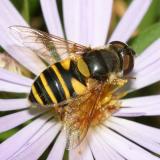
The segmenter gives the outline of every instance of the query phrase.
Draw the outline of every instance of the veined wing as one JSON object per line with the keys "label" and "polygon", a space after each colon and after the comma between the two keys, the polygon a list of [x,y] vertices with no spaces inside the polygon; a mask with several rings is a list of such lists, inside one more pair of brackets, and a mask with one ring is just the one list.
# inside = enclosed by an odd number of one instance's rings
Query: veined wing
{"label": "veined wing", "polygon": [[23,26],[11,26],[10,28],[14,37],[24,45],[24,46],[29,48],[36,52],[38,55],[39,56],[47,62],[47,63],[52,64],[63,59],[67,57],[69,53],[83,54],[86,49],[88,49],[88,48],[82,45],[75,43],[71,41],[68,41],[64,39],[57,36],[52,35],[45,32],[27,27]]}
{"label": "veined wing", "polygon": [[67,134],[67,147],[68,149],[72,149],[79,145],[83,140],[87,133],[95,114],[100,105],[100,99],[103,88],[102,84],[99,85],[86,94],[78,98],[66,106],[66,110],[64,119],[64,123]]}

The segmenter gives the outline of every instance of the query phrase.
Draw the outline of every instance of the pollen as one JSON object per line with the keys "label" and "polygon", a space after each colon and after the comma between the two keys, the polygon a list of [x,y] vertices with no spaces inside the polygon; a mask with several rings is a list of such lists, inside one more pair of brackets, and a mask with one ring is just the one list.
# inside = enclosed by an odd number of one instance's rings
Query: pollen
{"label": "pollen", "polygon": [[94,113],[91,124],[92,127],[95,127],[100,124],[107,120],[112,114],[119,110],[121,106],[120,99],[126,95],[128,93],[121,91],[120,93],[120,89],[129,81],[121,79],[117,79],[111,82],[106,84],[104,89],[99,103],[99,107],[97,107],[97,109]]}

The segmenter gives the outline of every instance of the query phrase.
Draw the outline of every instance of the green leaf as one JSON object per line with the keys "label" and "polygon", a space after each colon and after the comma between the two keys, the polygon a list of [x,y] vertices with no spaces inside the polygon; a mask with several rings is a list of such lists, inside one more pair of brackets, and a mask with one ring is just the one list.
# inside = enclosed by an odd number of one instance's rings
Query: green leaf
{"label": "green leaf", "polygon": [[140,33],[136,38],[135,37],[133,41],[132,39],[131,45],[133,49],[134,49],[137,54],[141,53],[142,51],[152,43],[159,38],[160,38],[160,23],[157,23],[149,27],[145,30]]}
{"label": "green leaf", "polygon": [[23,3],[22,10],[22,14],[26,21],[29,22],[30,20],[29,6],[29,4],[28,0],[24,0]]}
{"label": "green leaf", "polygon": [[155,23],[159,16],[158,14],[159,12],[160,0],[153,0],[151,5],[148,10],[140,24],[138,28],[139,30],[140,31],[141,31],[146,28],[147,25],[148,27],[152,25],[154,23]]}

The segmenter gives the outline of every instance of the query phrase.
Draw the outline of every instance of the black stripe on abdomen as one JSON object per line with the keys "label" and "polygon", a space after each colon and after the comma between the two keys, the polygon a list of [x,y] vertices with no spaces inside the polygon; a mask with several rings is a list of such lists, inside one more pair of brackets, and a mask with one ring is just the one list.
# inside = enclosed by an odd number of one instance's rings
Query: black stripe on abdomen
{"label": "black stripe on abdomen", "polygon": [[57,63],[55,64],[61,74],[61,75],[65,82],[71,96],[75,95],[74,94],[74,90],[71,83],[72,73],[71,75],[70,71],[65,70],[61,65],[60,63]]}
{"label": "black stripe on abdomen", "polygon": [[38,103],[33,94],[32,89],[31,91],[28,98],[29,98],[29,100],[33,103]]}
{"label": "black stripe on abdomen", "polygon": [[50,103],[51,102],[50,98],[47,93],[44,87],[43,86],[43,85],[39,77],[38,77],[34,83],[35,89],[36,87],[37,92],[39,95],[41,99],[42,100],[44,105],[46,105]]}
{"label": "black stripe on abdomen", "polygon": [[58,69],[61,74],[62,77],[65,82],[71,96],[72,97],[76,96],[76,94],[72,85],[71,80],[73,78],[77,79],[79,82],[85,85],[86,85],[85,83],[85,79],[83,75],[79,72],[77,66],[75,62],[71,61],[70,68],[69,70],[65,70],[60,63],[56,63],[55,65]]}
{"label": "black stripe on abdomen", "polygon": [[63,102],[61,101],[65,100],[65,95],[62,87],[54,71],[51,67],[50,67],[46,69],[43,73],[45,77],[47,82],[48,82],[48,84],[55,96],[57,100],[57,102]]}

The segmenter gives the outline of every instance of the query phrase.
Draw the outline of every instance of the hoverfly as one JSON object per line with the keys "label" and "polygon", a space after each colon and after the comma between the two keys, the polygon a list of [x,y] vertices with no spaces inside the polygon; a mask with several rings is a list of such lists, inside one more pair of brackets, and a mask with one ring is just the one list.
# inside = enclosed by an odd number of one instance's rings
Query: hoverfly
{"label": "hoverfly", "polygon": [[[123,79],[126,74],[133,70],[134,62],[134,56],[135,52],[124,43],[119,41],[115,41],[111,42],[103,47],[99,48],[92,48],[88,47],[69,41],[65,40],[62,38],[48,34],[44,32],[27,27],[19,26],[12,26],[11,28],[16,34],[22,41],[25,47],[27,47],[35,51],[37,55],[48,63],[48,67],[43,71],[40,74],[35,80],[33,84],[28,98],[31,103],[34,104],[56,108],[55,110],[61,119],[67,131],[68,139],[68,149],[73,148],[80,144],[84,138],[92,122],[92,120],[99,108],[103,108],[101,102],[104,95],[106,91],[106,86],[111,83],[116,82],[117,79]],[[64,58],[67,53],[69,55]]]}

